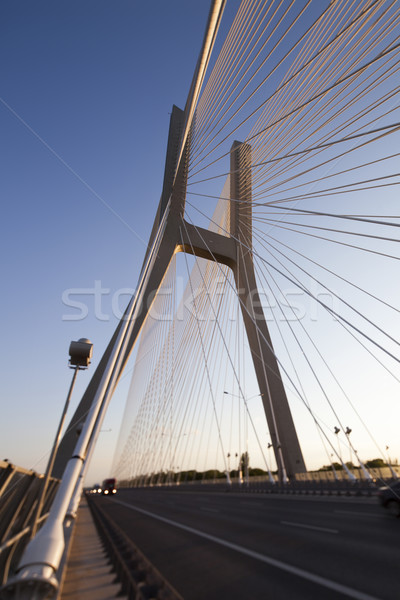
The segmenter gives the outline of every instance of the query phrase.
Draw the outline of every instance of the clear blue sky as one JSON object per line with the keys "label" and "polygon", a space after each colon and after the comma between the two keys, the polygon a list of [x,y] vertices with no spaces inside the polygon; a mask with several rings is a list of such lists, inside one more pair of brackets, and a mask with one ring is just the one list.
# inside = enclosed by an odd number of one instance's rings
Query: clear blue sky
{"label": "clear blue sky", "polygon": [[[208,0],[178,0],[146,2],[120,0],[116,3],[101,0],[38,2],[5,0],[0,8],[1,89],[0,93],[1,167],[0,191],[3,216],[1,220],[2,290],[2,355],[0,456],[25,467],[44,468],[43,458],[51,445],[72,373],[67,366],[69,341],[88,336],[94,344],[94,360],[88,372],[80,373],[72,403],[74,409],[117,323],[110,302],[118,290],[135,286],[161,190],[169,119],[172,105],[184,106],[201,43],[209,8]],[[111,292],[103,296],[101,310],[106,320],[95,318],[94,295],[71,296],[86,303],[90,314],[82,321],[65,320],[65,315],[77,315],[79,311],[63,304],[63,293],[70,288],[93,289],[96,281]],[[113,430],[103,435],[105,471],[114,448],[125,399],[124,383],[116,396],[103,428]],[[101,479],[102,467],[95,472]]]}

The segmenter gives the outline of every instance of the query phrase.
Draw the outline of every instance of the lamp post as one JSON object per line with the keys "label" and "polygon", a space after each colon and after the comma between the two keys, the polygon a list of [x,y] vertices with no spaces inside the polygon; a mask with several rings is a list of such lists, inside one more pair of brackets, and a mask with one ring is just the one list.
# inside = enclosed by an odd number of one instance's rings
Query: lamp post
{"label": "lamp post", "polygon": [[349,455],[350,464],[352,461],[352,448],[349,436],[352,431],[352,429],[348,427],[346,427],[346,429],[344,432],[348,440],[349,447],[349,451],[350,457]]}
{"label": "lamp post", "polygon": [[331,465],[334,478],[335,481],[337,481],[339,480],[338,477],[334,464],[333,459],[334,459],[334,455],[332,452],[330,456],[331,458]]}
{"label": "lamp post", "polygon": [[[249,465],[248,444],[247,421],[246,419],[246,428],[245,432],[246,438],[246,451],[240,456],[239,463],[238,471],[239,477],[239,484],[242,485],[243,483],[243,471],[242,467],[244,466],[244,480],[247,487],[249,484]],[[261,394],[257,394],[249,398],[245,399],[243,396],[239,395],[232,394],[224,390],[224,394],[241,399],[242,398],[247,404],[247,401],[257,396],[261,396]],[[242,463],[242,457],[244,457],[243,464]]]}
{"label": "lamp post", "polygon": [[[264,395],[261,393],[256,394],[246,399],[241,395],[236,395],[231,393],[227,391],[224,391],[224,394],[241,399],[243,399],[247,405],[247,401],[252,399],[256,397],[261,397]],[[246,455],[247,459],[246,461],[247,467],[245,464],[246,471],[245,475],[247,486],[249,482],[248,466],[249,464],[248,448],[247,445],[248,445],[248,441],[246,438]],[[275,480],[270,469],[263,452],[262,454],[266,464],[268,472],[268,475],[270,483],[275,484]],[[239,483],[241,484],[242,480],[241,469],[241,459],[239,462]],[[268,444],[268,449],[274,445]],[[230,456],[228,453],[228,458]]]}
{"label": "lamp post", "polygon": [[[273,475],[268,466],[267,465],[268,470],[269,480],[273,485],[276,483]],[[271,447],[273,450],[273,444],[270,442],[268,442],[267,447],[267,448],[270,452]],[[269,455],[269,460],[270,458],[270,453]]]}
{"label": "lamp post", "polygon": [[396,471],[392,468],[391,461],[388,451],[389,450],[389,446],[387,444],[385,448],[386,449],[387,455],[387,464],[390,470],[391,474],[394,479],[398,479],[398,477]]}
{"label": "lamp post", "polygon": [[[350,470],[344,461],[343,461],[340,450],[340,442],[337,436],[338,441],[338,458],[339,458],[343,468],[345,471],[348,477],[351,482],[355,482],[356,481],[356,477],[354,475]],[[341,429],[335,426],[334,428],[334,432],[336,436],[340,433]],[[345,432],[346,436],[348,436],[351,431],[348,427]],[[350,442],[349,437],[348,440]]]}
{"label": "lamp post", "polygon": [[247,398],[245,398],[241,395],[236,395],[231,393],[227,391],[224,391],[223,393],[230,396],[238,398],[242,398],[243,400],[247,402],[247,401],[259,396],[260,397],[264,395],[259,393]]}
{"label": "lamp post", "polygon": [[30,538],[32,539],[36,534],[39,519],[43,506],[48,485],[53,467],[56,454],[60,440],[62,431],[78,371],[88,368],[91,361],[93,346],[89,340],[85,338],[81,338],[76,342],[72,341],[69,348],[69,354],[70,356],[69,365],[74,371],[72,379],[56,434],[46,469],[43,483],[38,500],[33,522]]}
{"label": "lamp post", "polygon": [[354,448],[350,440],[350,433],[352,432],[352,428],[346,427],[345,434],[347,437],[349,445],[350,450],[350,454],[352,450],[357,460],[358,461],[364,476],[366,480],[372,482],[372,478],[370,474],[361,459],[359,458],[357,450]]}
{"label": "lamp post", "polygon": [[228,486],[231,486],[232,484],[231,478],[230,475],[230,456],[231,456],[230,452],[228,452],[227,457],[227,466],[226,477]]}
{"label": "lamp post", "polygon": [[342,459],[340,445],[340,441],[338,435],[339,434],[341,430],[339,427],[335,426],[334,428],[334,432],[337,437],[338,445],[338,455],[340,459],[341,462],[343,462]]}

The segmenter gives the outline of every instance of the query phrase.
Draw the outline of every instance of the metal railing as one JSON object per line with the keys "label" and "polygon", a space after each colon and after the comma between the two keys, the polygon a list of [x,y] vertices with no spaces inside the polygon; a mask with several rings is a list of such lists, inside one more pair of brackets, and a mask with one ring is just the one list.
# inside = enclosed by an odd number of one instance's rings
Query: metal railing
{"label": "metal railing", "polygon": [[[35,518],[35,511],[44,480],[44,475],[17,466],[7,461],[0,461],[0,585],[4,584],[9,576],[13,574],[25,547],[29,540]],[[45,521],[57,488],[60,481],[51,477],[46,493],[41,513],[38,521],[39,525]]]}
{"label": "metal railing", "polygon": [[264,477],[253,477],[247,482],[240,483],[238,479],[233,478],[228,485],[225,479],[179,482],[170,482],[162,484],[148,485],[120,485],[120,492],[131,489],[144,489],[180,491],[184,493],[185,491],[196,492],[220,492],[253,493],[299,495],[375,496],[381,485],[389,485],[399,480],[391,478],[372,480],[359,479],[351,480],[347,479],[331,480],[322,478],[305,480],[295,480],[285,483],[276,482],[272,483]]}

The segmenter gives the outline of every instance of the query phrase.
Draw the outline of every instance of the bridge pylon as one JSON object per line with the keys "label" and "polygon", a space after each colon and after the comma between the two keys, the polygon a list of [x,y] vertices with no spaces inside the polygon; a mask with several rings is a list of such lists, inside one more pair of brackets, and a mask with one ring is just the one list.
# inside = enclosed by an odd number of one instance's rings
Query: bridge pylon
{"label": "bridge pylon", "polygon": [[[185,252],[229,266],[233,272],[247,336],[277,463],[280,482],[285,482],[297,473],[304,473],[306,469],[278,365],[260,301],[255,274],[252,247],[251,147],[247,143],[234,142],[230,156],[230,204],[229,237],[194,225],[184,220],[190,136],[186,140],[183,152],[179,155],[179,144],[185,119],[183,111],[174,106],[171,114],[163,190],[150,237],[148,248],[142,270],[142,275],[147,271],[144,288],[137,301],[140,302],[118,375],[119,378],[144,324],[173,256],[179,252]],[[71,456],[76,438],[73,430],[78,430],[88,411],[122,323],[123,317],[98,366],[78,407],[60,447],[53,472],[54,476],[61,477],[67,460]]]}
{"label": "bridge pylon", "polygon": [[251,148],[248,144],[235,141],[231,148],[230,161],[230,234],[234,238],[236,247],[236,259],[233,271],[245,328],[272,442],[280,480],[284,482],[297,474],[307,472],[282,379],[260,299],[255,273],[252,234],[252,187]]}

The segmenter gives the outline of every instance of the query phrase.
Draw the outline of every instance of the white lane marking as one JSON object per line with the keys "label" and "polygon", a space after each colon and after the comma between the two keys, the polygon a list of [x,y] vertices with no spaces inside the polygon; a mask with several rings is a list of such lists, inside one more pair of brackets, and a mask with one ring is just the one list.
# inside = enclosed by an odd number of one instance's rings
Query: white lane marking
{"label": "white lane marking", "polygon": [[218,513],[221,511],[218,509],[207,507],[199,507],[199,509],[205,511],[209,512]]}
{"label": "white lane marking", "polygon": [[188,532],[196,535],[260,561],[269,565],[298,576],[332,590],[336,591],[356,600],[380,600],[363,592],[362,592],[336,582],[273,558],[259,553],[222,539],[185,525],[140,508],[113,498],[113,502],[117,503],[126,507]]}
{"label": "white lane marking", "polygon": [[280,521],[281,524],[298,527],[324,532],[337,534],[338,530],[323,527],[315,526],[299,523],[284,521]]}
{"label": "white lane marking", "polygon": [[357,517],[362,517],[366,516],[370,517],[381,518],[382,514],[370,513],[358,513],[353,511],[339,510],[335,510],[332,512],[340,514],[345,514]]}

